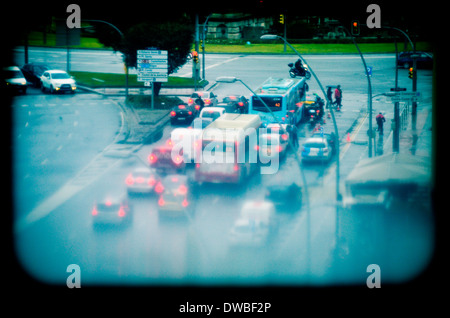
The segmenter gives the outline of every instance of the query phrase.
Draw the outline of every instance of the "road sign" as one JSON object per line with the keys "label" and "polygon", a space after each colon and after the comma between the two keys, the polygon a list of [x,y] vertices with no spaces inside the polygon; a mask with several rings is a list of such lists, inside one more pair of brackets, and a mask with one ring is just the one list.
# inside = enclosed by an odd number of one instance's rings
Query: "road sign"
{"label": "road sign", "polygon": [[394,92],[389,92],[385,94],[386,96],[391,97],[391,101],[394,102],[416,102],[420,100],[421,96],[420,92],[412,92],[400,91],[396,91]]}
{"label": "road sign", "polygon": [[372,72],[373,68],[372,66],[367,66],[367,72],[368,76],[372,76]]}
{"label": "road sign", "polygon": [[168,82],[168,51],[160,50],[155,50],[137,50],[137,80],[144,82]]}

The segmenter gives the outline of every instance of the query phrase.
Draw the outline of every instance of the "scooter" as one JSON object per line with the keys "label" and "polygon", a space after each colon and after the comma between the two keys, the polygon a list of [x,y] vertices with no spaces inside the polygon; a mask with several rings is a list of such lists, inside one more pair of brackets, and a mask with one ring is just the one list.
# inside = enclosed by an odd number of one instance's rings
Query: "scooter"
{"label": "scooter", "polygon": [[309,120],[310,127],[314,127],[316,124],[320,119],[320,110],[318,109],[312,108],[308,110]]}
{"label": "scooter", "polygon": [[292,79],[298,76],[301,77],[305,77],[306,79],[310,79],[311,77],[311,73],[308,71],[307,66],[308,65],[304,64],[302,70],[299,71],[294,65],[293,63],[289,63],[288,65],[290,68],[289,73]]}

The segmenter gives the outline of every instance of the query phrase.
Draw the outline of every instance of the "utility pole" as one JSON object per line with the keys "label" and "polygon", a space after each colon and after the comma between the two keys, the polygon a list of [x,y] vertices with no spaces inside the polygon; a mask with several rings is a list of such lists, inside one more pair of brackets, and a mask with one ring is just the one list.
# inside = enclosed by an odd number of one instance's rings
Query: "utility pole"
{"label": "utility pole", "polygon": [[[198,55],[199,47],[199,24],[198,22],[199,18],[197,12],[195,15],[195,51]],[[198,70],[198,63],[194,62],[193,63],[193,71],[194,85],[194,89],[197,90],[197,86],[199,77]]]}

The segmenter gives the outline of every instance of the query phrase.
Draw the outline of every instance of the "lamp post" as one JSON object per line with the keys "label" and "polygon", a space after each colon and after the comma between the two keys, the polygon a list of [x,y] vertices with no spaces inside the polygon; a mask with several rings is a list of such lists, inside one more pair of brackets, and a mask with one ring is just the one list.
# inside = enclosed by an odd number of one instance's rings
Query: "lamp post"
{"label": "lamp post", "polygon": [[[329,109],[333,120],[333,124],[335,133],[336,155],[336,200],[341,202],[342,197],[339,190],[340,178],[340,170],[339,147],[339,135],[334,113],[334,112],[331,106]],[[284,41],[286,45],[287,45],[307,64],[308,64],[308,68],[311,73],[314,77],[320,88],[324,96],[327,103],[331,105],[331,101],[329,100],[327,95],[321,83],[314,72],[311,67],[301,55],[286,39],[280,36],[271,34],[267,34],[260,37],[261,40],[271,40],[280,39]]]}
{"label": "lamp post", "polygon": [[[310,270],[311,258],[311,245],[310,238],[311,234],[310,223],[310,210],[308,189],[307,187],[306,178],[301,167],[300,161],[296,151],[294,151],[294,155],[298,164],[300,172],[302,178],[304,194],[305,204],[307,212],[307,224],[308,222],[307,231],[307,268],[308,274]],[[240,78],[232,77],[225,76],[216,78],[216,82],[221,83],[234,83],[237,81],[244,85],[253,95],[259,99],[259,100],[273,117],[276,123],[280,126],[280,130],[284,133],[287,133],[283,127],[274,114],[270,108],[259,95],[255,92],[244,82]],[[295,149],[292,144],[290,139],[288,139],[289,146],[293,149]]]}
{"label": "lamp post", "polygon": [[[118,32],[120,36],[122,41],[124,40],[124,35],[122,31],[114,25],[112,23],[102,20],[83,19],[84,22],[93,22],[102,23],[107,25],[111,27]],[[128,65],[126,60],[126,58],[124,62],[125,66],[125,76],[126,74],[125,81],[125,94],[127,98],[128,96],[129,80]]]}

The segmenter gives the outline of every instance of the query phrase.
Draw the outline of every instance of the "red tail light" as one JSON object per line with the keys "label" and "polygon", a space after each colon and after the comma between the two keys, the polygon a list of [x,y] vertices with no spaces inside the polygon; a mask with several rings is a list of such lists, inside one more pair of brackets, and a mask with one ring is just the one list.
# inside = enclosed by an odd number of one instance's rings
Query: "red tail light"
{"label": "red tail light", "polygon": [[178,105],[178,108],[181,109],[185,109],[185,105]]}
{"label": "red tail light", "polygon": [[200,105],[196,105],[194,106],[195,110],[198,110],[196,111],[200,110]]}
{"label": "red tail light", "polygon": [[194,100],[191,98],[188,99],[188,104],[190,104],[194,103]]}
{"label": "red tail light", "polygon": [[236,163],[233,168],[235,172],[236,170],[236,173],[239,169],[239,167]]}
{"label": "red tail light", "polygon": [[157,160],[157,156],[153,154],[150,154],[148,157],[148,162],[149,160],[150,164],[154,164]]}
{"label": "red tail light", "polygon": [[182,206],[185,207],[187,207],[189,204],[186,198],[182,201]]}
{"label": "red tail light", "polygon": [[128,175],[125,181],[126,184],[130,186],[134,184],[134,179],[132,175],[130,175],[132,174]]}
{"label": "red tail light", "polygon": [[98,215],[98,211],[96,206],[94,206],[92,210],[92,215],[94,216]]}
{"label": "red tail light", "polygon": [[281,152],[282,151],[282,147],[279,145],[277,148],[278,152]]}
{"label": "red tail light", "polygon": [[192,115],[192,111],[188,111],[188,115]]}
{"label": "red tail light", "polygon": [[164,190],[164,186],[160,183],[162,182],[158,182],[155,187],[155,192],[159,194],[161,194]]}
{"label": "red tail light", "polygon": [[149,177],[148,183],[150,186],[154,186],[156,182],[156,181],[152,176],[150,179]]}
{"label": "red tail light", "polygon": [[171,118],[172,117],[176,116],[176,112],[175,111],[171,111],[170,114]]}
{"label": "red tail light", "polygon": [[207,105],[211,104],[211,100],[209,99],[205,99],[204,101],[206,105]]}
{"label": "red tail light", "polygon": [[176,156],[174,162],[177,166],[178,165],[182,163],[183,162],[183,158],[180,156]]}
{"label": "red tail light", "polygon": [[244,107],[244,103],[243,102],[239,102],[238,105],[242,107],[243,105]]}
{"label": "red tail light", "polygon": [[126,214],[124,208],[121,206],[118,212],[118,216],[120,217],[124,217]]}
{"label": "red tail light", "polygon": [[178,189],[178,192],[182,195],[186,195],[187,193],[187,187],[184,185],[180,185]]}
{"label": "red tail light", "polygon": [[288,135],[286,134],[282,134],[281,137],[282,140],[287,141],[288,139]]}
{"label": "red tail light", "polygon": [[164,206],[165,204],[165,202],[162,196],[161,195],[158,201],[158,205],[160,206]]}

